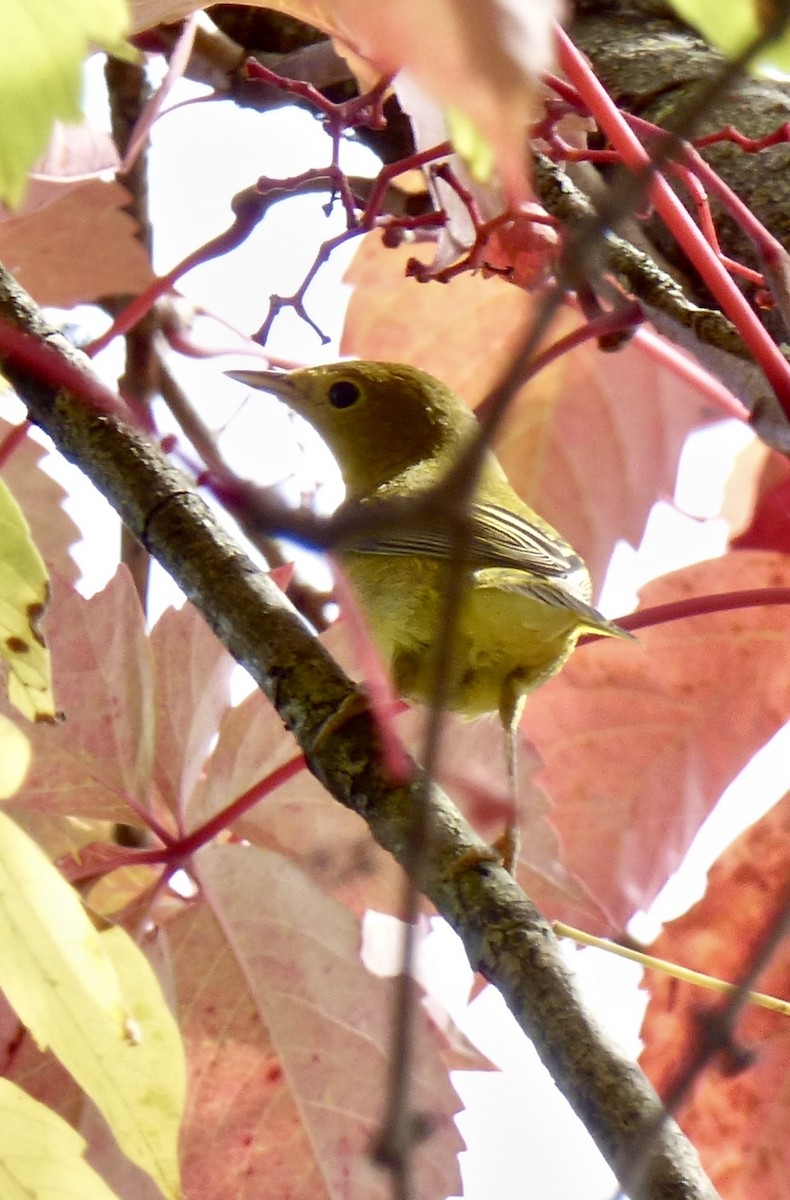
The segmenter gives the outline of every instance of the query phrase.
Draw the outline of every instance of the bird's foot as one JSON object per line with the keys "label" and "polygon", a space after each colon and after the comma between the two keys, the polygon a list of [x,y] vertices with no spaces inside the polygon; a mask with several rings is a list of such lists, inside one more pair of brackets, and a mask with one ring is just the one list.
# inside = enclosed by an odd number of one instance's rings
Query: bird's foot
{"label": "bird's foot", "polygon": [[319,749],[324,742],[352,719],[368,711],[370,705],[367,698],[361,691],[353,691],[345,698],[337,709],[326,718],[319,728],[315,736],[313,744],[313,750]]}
{"label": "bird's foot", "polygon": [[501,862],[510,875],[515,877],[518,858],[521,846],[521,835],[518,823],[514,821],[505,828],[492,844],[492,848],[499,856]]}

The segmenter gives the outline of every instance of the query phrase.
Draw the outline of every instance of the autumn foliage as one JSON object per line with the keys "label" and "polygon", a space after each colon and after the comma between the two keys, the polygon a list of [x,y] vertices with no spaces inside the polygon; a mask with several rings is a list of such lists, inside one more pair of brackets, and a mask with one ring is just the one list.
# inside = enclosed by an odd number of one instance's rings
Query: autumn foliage
{"label": "autumn foliage", "polygon": [[[471,159],[487,148],[498,170],[480,182],[445,142],[432,157],[430,138],[365,185],[341,169],[338,147],[354,128],[384,125],[384,87],[364,102],[271,83],[269,67],[243,69],[244,45],[218,94],[243,93],[265,109],[272,93],[318,109],[327,129],[327,160],[291,181],[267,178],[265,150],[251,159],[249,189],[235,197],[227,228],[158,275],[141,232],[146,189],[122,162],[208,52],[185,4],[132,3],[132,34],[170,73],[153,102],[137,95],[138,132],[118,147],[107,134],[58,126],[22,197],[8,184],[0,260],[40,305],[104,304],[104,332],[87,337],[72,311],[63,318],[119,387],[125,418],[161,446],[264,553],[290,558],[248,505],[249,494],[224,461],[215,428],[234,422],[211,405],[216,346],[278,364],[291,359],[277,342],[281,309],[320,330],[309,287],[339,245],[354,245],[344,282],[350,294],[337,355],[411,363],[441,377],[487,420],[491,393],[544,316],[531,358],[546,364],[512,389],[495,447],[515,489],[582,553],[600,590],[618,546],[639,547],[656,504],[671,504],[687,439],[750,414],[762,435],[734,464],[720,510],[722,553],[648,579],[631,616],[639,643],[589,642],[528,703],[518,772],[525,826],[517,879],[545,916],[617,941],[658,896],[729,785],[790,717],[790,485],[785,455],[790,391],[779,350],[762,325],[771,279],[747,278],[733,306],[707,290],[696,311],[725,313],[750,348],[747,366],[706,374],[715,356],[683,333],[681,350],[642,323],[662,316],[613,265],[587,260],[577,275],[565,256],[579,230],[553,215],[523,152],[525,128],[554,165],[603,153],[634,166],[580,78],[551,85],[551,6],[536,5],[528,52],[480,31],[498,5],[407,4],[393,27],[382,5],[294,0],[269,6],[329,34],[363,91],[406,66],[435,101],[472,121]],[[8,952],[0,1011],[0,1059],[22,1139],[38,1120],[31,1097],[62,1118],[52,1168],[67,1160],[86,1198],[373,1197],[388,1195],[388,1179],[370,1158],[391,1100],[392,1027],[399,983],[373,974],[360,957],[366,912],[404,915],[405,874],[356,812],[338,803],[307,768],[299,743],[261,691],[245,689],[230,653],[189,602],[149,619],[134,553],[100,544],[44,464],[42,442],[10,395],[0,434],[1,478],[23,513],[52,584],[44,625],[57,710],[31,723],[3,697],[1,718],[23,732],[30,750],[22,786],[7,784],[0,835],[0,927],[9,944],[32,947],[29,967]],[[745,1004],[719,1029],[720,998],[649,970],[641,1065],[663,1098],[681,1090],[675,1114],[723,1198],[787,1194],[787,1016]],[[662,931],[649,952],[707,975],[786,998],[790,979],[782,931],[787,920],[790,824],[787,796],[732,843],[711,870],[704,899]],[[40,918],[10,860],[19,830],[31,844],[31,878],[67,880],[85,905],[93,955],[120,929],[129,941],[105,953],[127,990],[115,1033],[120,1061],[137,1038],[172,1055],[188,1086],[118,1118],[112,1105],[117,1079],[102,1057],[87,1082],[73,1072],[52,1029],[59,1022],[82,1029],[88,1010],[59,1001],[71,968],[53,981]],[[192,268],[236,250],[288,193],[302,191],[320,208],[331,192],[346,224],[321,244],[302,287],[267,310],[266,284],[241,336],[221,308],[189,307]],[[410,1143],[416,1195],[431,1200],[461,1194],[459,1100],[449,1071],[490,1069],[431,998],[413,1014],[410,1105],[425,1121]],[[509,807],[504,747],[495,717],[469,724],[447,716],[435,779],[486,839],[495,840]],[[320,631],[320,642],[355,680],[369,677],[373,654],[353,612],[333,622],[311,570],[274,576]],[[422,756],[427,713],[416,710],[376,713],[412,756]],[[0,599],[17,617],[44,602],[0,553]],[[171,368],[181,355],[203,363],[203,395],[185,408]],[[0,1157],[24,1195],[46,1195],[0,1131]],[[441,161],[431,199],[414,180],[395,201],[394,178]],[[104,586],[89,596],[81,582],[82,540],[103,563]],[[9,673],[24,678],[24,648],[4,633]],[[0,352],[17,371],[21,360],[1,310]],[[132,338],[124,370],[105,348],[114,333]],[[262,409],[256,436],[273,441],[283,430]],[[777,942],[751,979],[754,957],[773,936]],[[614,351],[590,332],[624,337]],[[150,1090],[168,1091],[153,1065]],[[43,383],[33,354],[23,370]],[[605,246],[605,221],[588,238]],[[707,1036],[711,1053],[691,1068]],[[432,909],[420,901],[423,936]],[[194,203],[187,178],[179,204]],[[402,207],[410,189],[423,206]],[[242,270],[266,273],[251,257]]]}

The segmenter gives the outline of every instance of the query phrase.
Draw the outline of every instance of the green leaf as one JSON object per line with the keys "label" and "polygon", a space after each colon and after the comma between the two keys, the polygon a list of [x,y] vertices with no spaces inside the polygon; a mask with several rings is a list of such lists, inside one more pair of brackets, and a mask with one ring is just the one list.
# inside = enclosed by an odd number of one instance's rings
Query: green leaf
{"label": "green leaf", "polygon": [[38,628],[38,623],[48,599],[48,577],[44,563],[32,539],[29,527],[21,510],[4,483],[0,479],[0,652],[9,665],[8,693],[10,702],[29,720],[56,720],[52,690],[50,656]]}
{"label": "green leaf", "polygon": [[116,1195],[84,1159],[85,1141],[62,1118],[7,1080],[0,1078],[0,1179],[3,1200],[75,1200],[117,1200]]}
{"label": "green leaf", "polygon": [[482,184],[490,184],[494,172],[495,156],[493,146],[480,132],[476,125],[460,110],[453,106],[445,107],[445,116],[450,137],[456,151],[468,166],[470,173],[475,181]]}
{"label": "green leaf", "polygon": [[76,895],[37,845],[4,814],[0,814],[0,987],[41,1048],[50,1048],[100,1110],[126,1156],[150,1174],[168,1200],[179,1197],[177,1139],[185,1092],[185,1064],[178,1030],[147,960],[123,930],[114,928],[98,934]]}
{"label": "green leaf", "polygon": [[130,1014],[125,1041],[114,1067],[114,1076],[124,1095],[112,1118],[105,1114],[124,1153],[147,1172],[169,1200],[178,1200],[181,1195],[179,1177],[178,1140],[186,1100],[187,1080],[186,1058],[179,1027],[164,998],[158,981],[145,955],[124,930],[115,925],[101,933],[101,940],[117,971],[123,995]]}
{"label": "green leaf", "polygon": [[[764,27],[764,22],[760,20],[760,3],[756,0],[728,0],[724,4],[720,0],[671,0],[672,6],[684,20],[698,30],[709,43],[733,59],[759,36]],[[784,35],[773,42],[750,62],[750,70],[757,74],[766,74],[772,77],[790,74],[790,29],[786,29]]]}
{"label": "green leaf", "polygon": [[30,744],[24,733],[0,713],[0,799],[6,799],[18,791],[26,775],[30,760]]}
{"label": "green leaf", "polygon": [[121,1044],[128,1014],[122,1000],[117,974],[74,889],[67,883],[38,846],[7,815],[0,813],[0,986],[41,1049],[50,1047],[70,1070],[68,1060],[84,1050],[92,1021],[98,1019],[114,1028]]}
{"label": "green leaf", "polygon": [[0,7],[0,198],[13,208],[20,204],[24,194],[28,172],[47,145],[55,119],[73,123],[81,119],[81,69],[90,44],[124,54],[124,37],[129,25],[129,14],[124,0],[4,0]]}

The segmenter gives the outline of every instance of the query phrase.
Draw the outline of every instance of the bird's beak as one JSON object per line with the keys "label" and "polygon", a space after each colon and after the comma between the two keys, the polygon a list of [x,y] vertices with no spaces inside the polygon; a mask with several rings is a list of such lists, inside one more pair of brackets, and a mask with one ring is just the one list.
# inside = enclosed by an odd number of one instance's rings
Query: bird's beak
{"label": "bird's beak", "polygon": [[288,403],[293,399],[293,383],[290,373],[282,371],[256,370],[226,371],[225,373],[228,377],[256,389],[270,393]]}

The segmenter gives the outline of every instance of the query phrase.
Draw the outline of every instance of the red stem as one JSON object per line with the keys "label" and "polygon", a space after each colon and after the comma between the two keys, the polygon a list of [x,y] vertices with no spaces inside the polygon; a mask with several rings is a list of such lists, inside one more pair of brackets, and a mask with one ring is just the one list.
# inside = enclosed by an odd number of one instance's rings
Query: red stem
{"label": "red stem", "polygon": [[710,246],[662,175],[654,171],[649,155],[584,58],[562,29],[556,27],[560,63],[586,106],[614,147],[619,150],[624,164],[634,172],[651,172],[650,197],[658,212],[727,315],[735,324],[775,393],[784,412],[790,417],[790,367],[723,266]]}
{"label": "red stem", "polygon": [[224,830],[262,799],[292,778],[307,766],[303,755],[299,754],[256,783],[225,808],[184,837],[169,847],[161,854],[161,858],[169,861],[181,859],[190,855]]}
{"label": "red stem", "polygon": [[[787,256],[783,247],[764,225],[705,160],[692,145],[683,142],[682,149],[688,168],[710,194],[714,195],[750,240],[761,260],[771,264],[786,260]],[[642,130],[646,136],[661,139],[667,136],[661,128],[638,117],[629,116],[628,120],[634,129]]]}
{"label": "red stem", "polygon": [[269,774],[250,788],[224,809],[185,836],[172,840],[168,837],[166,845],[145,850],[130,850],[127,855],[120,855],[112,864],[112,870],[129,865],[166,864],[171,868],[178,865],[228,827],[264,797],[289,780],[305,767],[304,755],[298,755]]}
{"label": "red stem", "polygon": [[172,289],[177,280],[193,268],[241,245],[259,222],[271,200],[271,196],[259,194],[255,188],[250,188],[235,198],[235,220],[225,231],[190,253],[165,275],[157,278],[120,313],[105,334],[92,342],[85,350],[92,357],[104,349],[114,337],[125,334],[139,322],[151,309],[157,300]]}
{"label": "red stem", "polygon": [[[303,755],[297,755],[255,784],[225,808],[188,834],[164,846],[147,850],[132,850],[112,861],[112,871],[126,865],[166,864],[172,869],[230,826],[259,801],[298,774],[307,765]],[[655,606],[618,618],[617,623],[624,629],[633,630],[717,612],[764,606],[790,605],[790,588],[775,587],[762,589],[750,589],[699,596]],[[582,643],[598,639],[594,634],[581,639]]]}
{"label": "red stem", "polygon": [[24,420],[19,424],[12,427],[0,444],[0,468],[6,464],[20,444],[24,441],[31,426],[30,420]]}
{"label": "red stem", "polygon": [[99,379],[87,369],[83,370],[62,353],[42,340],[22,331],[3,318],[0,318],[0,357],[6,357],[15,366],[25,370],[42,383],[55,389],[63,389],[78,395],[95,410],[129,422],[131,415],[118,396],[102,384]]}
{"label": "red stem", "polygon": [[678,377],[697,389],[708,400],[717,405],[726,416],[748,423],[750,414],[745,405],[736,397],[714,376],[707,371],[695,360],[649,329],[643,327],[637,330],[635,337],[645,351],[663,365],[674,372]]}
{"label": "red stem", "polygon": [[730,124],[716,132],[693,139],[693,145],[697,148],[701,148],[726,141],[731,142],[747,153],[756,153],[766,148],[780,144],[790,142],[790,122],[785,122],[772,133],[759,138],[751,138],[743,134],[734,126]]}
{"label": "red stem", "polygon": [[692,597],[682,600],[646,608],[617,619],[617,624],[628,630],[633,630],[687,618],[707,615],[711,613],[755,607],[785,605],[790,605],[790,587],[773,587],[762,589],[749,589]]}
{"label": "red stem", "polygon": [[399,175],[409,170],[418,168],[436,159],[450,155],[453,151],[452,144],[448,141],[382,168],[376,179],[374,187],[360,221],[361,227],[365,230],[371,230],[379,214],[383,197],[391,181]]}
{"label": "red stem", "polygon": [[[760,273],[726,256],[721,250],[706,191],[699,177],[703,174],[695,160],[683,165],[669,158],[667,167],[691,193],[703,233],[723,264],[731,273],[740,275],[759,287],[765,287],[765,281]],[[577,148],[561,137],[547,119],[533,127],[533,136],[548,141],[555,161],[570,163],[584,162],[608,165],[621,164],[622,160],[618,150],[596,150]],[[662,136],[663,131],[658,127],[626,113],[626,118],[634,129],[644,125],[646,132],[654,131],[656,137]],[[707,169],[707,177],[714,176],[718,186],[712,189],[718,196],[720,192],[735,196],[718,175],[697,156]],[[761,223],[749,212],[750,223],[757,224],[767,237],[771,236]],[[584,107],[579,97],[577,112]],[[733,212],[734,217],[737,221],[739,216]],[[724,202],[732,213],[732,208]]]}

